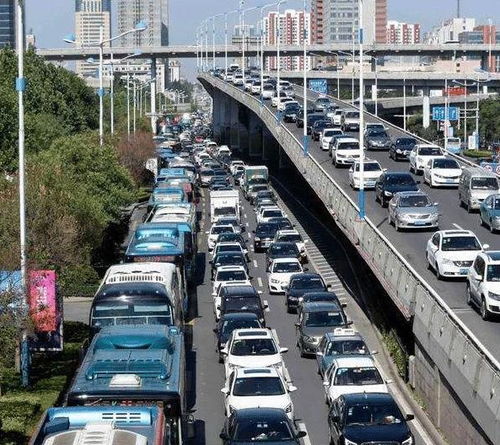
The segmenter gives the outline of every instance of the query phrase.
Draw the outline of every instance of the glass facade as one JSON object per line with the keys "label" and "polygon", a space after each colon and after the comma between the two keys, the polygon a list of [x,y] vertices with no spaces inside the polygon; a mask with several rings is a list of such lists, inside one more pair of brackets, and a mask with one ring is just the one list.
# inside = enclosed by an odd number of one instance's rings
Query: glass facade
{"label": "glass facade", "polygon": [[0,0],[0,48],[8,46],[15,48],[15,0]]}

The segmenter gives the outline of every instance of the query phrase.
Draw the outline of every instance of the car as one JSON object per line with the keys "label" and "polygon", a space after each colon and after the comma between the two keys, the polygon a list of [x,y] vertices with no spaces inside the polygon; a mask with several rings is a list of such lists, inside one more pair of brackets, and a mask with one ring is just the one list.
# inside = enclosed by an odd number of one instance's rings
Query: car
{"label": "car", "polygon": [[277,105],[277,110],[282,112],[285,111],[285,106],[288,104],[298,104],[299,103],[292,98],[287,96],[288,97],[281,98],[281,100],[278,106]]}
{"label": "car", "polygon": [[218,254],[220,253],[227,252],[236,252],[240,253],[245,254],[245,252],[246,248],[242,247],[240,243],[238,242],[222,242],[215,245],[212,253],[214,257]]}
{"label": "car", "polygon": [[201,186],[203,187],[207,187],[210,185],[212,178],[215,174],[213,169],[209,168],[202,168],[199,172],[199,181]]}
{"label": "car", "polygon": [[221,391],[224,395],[224,403],[226,416],[230,416],[234,411],[247,408],[280,408],[285,412],[290,420],[294,421],[294,409],[290,394],[298,389],[290,383],[285,381],[283,377],[276,369],[267,367],[267,368],[256,367],[254,368],[236,368],[230,375]]}
{"label": "car", "polygon": [[409,168],[410,172],[417,174],[422,174],[426,164],[432,159],[437,157],[441,158],[444,154],[440,147],[430,144],[416,144],[413,148],[409,155]]}
{"label": "car", "polygon": [[[304,111],[302,108],[297,115],[295,122],[298,129],[299,128],[303,128],[304,126]],[[308,116],[315,113],[316,112],[312,109],[307,109],[307,116]],[[322,117],[322,115],[319,116]]]}
{"label": "car", "polygon": [[324,116],[321,112],[321,114],[317,113],[312,113],[314,114],[308,114],[307,117],[307,134],[310,135],[312,134],[312,130],[315,123],[315,122],[320,121],[324,121]]}
{"label": "car", "polygon": [[281,90],[285,92],[289,97],[294,98],[295,98],[295,92],[293,87],[290,83],[289,85],[285,85],[281,87]]}
{"label": "car", "polygon": [[236,233],[221,233],[217,238],[215,244],[217,244],[221,242],[238,242],[241,246],[245,255],[247,255],[248,251],[246,244],[247,240],[243,238],[242,234]]}
{"label": "car", "polygon": [[225,314],[235,312],[250,312],[256,314],[261,324],[265,326],[265,321],[264,312],[268,307],[267,301],[261,301],[260,296],[261,292],[256,290],[250,283],[246,282],[247,283],[231,283],[219,288],[220,290],[218,294],[221,299],[221,303],[216,314],[218,313],[219,317]]}
{"label": "car", "polygon": [[398,192],[409,191],[418,191],[418,185],[412,175],[406,172],[384,172],[379,177],[375,184],[375,200],[380,203],[382,207],[387,207],[388,203],[392,198],[393,195]]}
{"label": "car", "polygon": [[268,288],[270,294],[277,293],[284,293],[286,288],[289,284],[290,278],[293,274],[300,273],[304,271],[299,260],[295,258],[278,258],[272,261],[269,267],[268,278]]}
{"label": "car", "polygon": [[276,208],[277,205],[275,201],[269,198],[263,198],[256,200],[255,201],[255,205],[254,209],[257,216],[258,215],[262,212],[264,208],[268,209],[272,209]]}
{"label": "car", "polygon": [[259,95],[261,92],[261,84],[260,80],[258,81],[254,81],[252,85],[251,86],[250,91],[252,95]]}
{"label": "car", "polygon": [[438,279],[449,278],[463,278],[467,276],[475,258],[481,252],[489,248],[488,244],[481,244],[476,235],[471,230],[442,230],[434,233],[427,243],[426,248],[426,257],[430,268],[434,269]]}
{"label": "car", "polygon": [[238,86],[242,86],[243,84],[243,74],[241,73],[233,73],[233,77],[232,81],[233,85]]}
{"label": "car", "polygon": [[298,114],[301,109],[300,103],[296,102],[289,102],[285,104],[283,112],[283,121],[288,123],[292,123],[296,121],[297,117]]}
{"label": "car", "polygon": [[430,159],[423,169],[423,179],[425,183],[428,183],[431,188],[440,186],[443,187],[458,187],[461,174],[462,174],[462,169],[459,163],[454,159],[450,158],[444,157],[439,157]]}
{"label": "car", "polygon": [[353,164],[360,156],[360,144],[357,138],[347,137],[339,137],[335,139],[334,145],[332,149],[332,163],[337,167],[349,165]]}
{"label": "car", "polygon": [[277,92],[276,90],[273,95],[271,101],[271,106],[275,108],[277,108],[282,99],[291,100],[293,99],[289,98],[285,92],[281,91],[280,92],[279,97]]}
{"label": "car", "polygon": [[278,225],[274,223],[263,223],[257,224],[256,228],[254,232],[254,248],[255,252],[259,252],[267,249],[272,242],[276,233],[278,229]]}
{"label": "car", "polygon": [[[380,165],[378,161],[374,160],[366,159],[363,163],[364,170],[363,173],[363,181],[364,189],[370,189],[374,188],[377,180],[380,176],[385,170]],[[359,189],[361,182],[361,175],[360,170],[361,162],[358,160],[350,167],[348,177],[349,175],[349,182],[350,186],[354,189]]]}
{"label": "car", "polygon": [[349,110],[344,113],[343,117],[342,128],[344,132],[355,131],[359,131],[360,119],[360,115],[359,111],[358,111]]}
{"label": "car", "polygon": [[365,144],[367,150],[389,150],[391,145],[392,145],[392,141],[390,137],[387,133],[385,129],[367,129],[365,135]]}
{"label": "car", "polygon": [[324,334],[338,328],[345,328],[350,324],[347,320],[341,305],[336,302],[331,301],[329,302],[309,302],[301,304],[301,310],[299,311],[298,320],[295,324],[297,331],[297,344],[302,358],[308,355],[315,355],[319,344]]}
{"label": "car", "polygon": [[371,356],[343,356],[334,358],[324,374],[323,384],[325,395],[325,401],[330,405],[342,395],[346,394],[361,393],[388,393],[387,381],[385,381]]}
{"label": "car", "polygon": [[364,131],[365,135],[366,135],[368,131],[375,130],[380,130],[385,131],[388,129],[387,128],[384,124],[380,123],[368,122],[364,124],[366,125],[365,126]]}
{"label": "car", "polygon": [[412,414],[404,416],[391,395],[386,393],[361,393],[346,394],[341,396],[331,405],[328,417],[328,426],[331,445],[349,445],[370,443],[411,445],[415,443],[413,435],[407,423],[415,418]]}
{"label": "car", "polygon": [[223,357],[220,352],[225,346],[232,332],[236,329],[249,329],[251,328],[258,329],[263,327],[255,313],[247,312],[234,312],[232,313],[228,313],[219,318],[216,326],[213,330],[216,337],[216,349],[219,355],[219,363],[223,363]]}
{"label": "car", "polygon": [[294,229],[287,229],[283,230],[278,230],[274,238],[274,242],[280,242],[278,241],[289,242],[295,242],[299,251],[301,255],[301,260],[303,261],[307,259],[307,253],[305,248],[305,244],[309,241],[307,240],[303,240],[302,237],[298,231]]}
{"label": "car", "polygon": [[271,367],[276,368],[283,377],[288,380],[288,372],[285,367],[282,354],[288,352],[288,348],[280,348],[276,332],[270,329],[238,329],[233,331],[225,347],[220,353],[224,356],[225,376],[226,380],[234,370],[238,368]]}
{"label": "car", "polygon": [[211,251],[214,249],[216,242],[220,234],[227,233],[236,233],[234,227],[229,224],[224,225],[220,224],[213,224],[210,229],[206,234],[208,235],[207,242],[208,246],[208,250]]}
{"label": "car", "polygon": [[323,130],[331,125],[331,121],[326,119],[322,119],[320,120],[316,120],[312,126],[311,133],[311,139],[314,141],[319,141],[321,137]]}
{"label": "car", "polygon": [[250,278],[247,273],[245,266],[235,266],[231,265],[229,266],[219,266],[216,270],[213,280],[213,295],[217,292],[220,286],[233,282],[243,283],[249,283]]}
{"label": "car", "polygon": [[468,213],[470,213],[474,210],[479,210],[482,202],[491,195],[496,194],[500,194],[500,184],[496,174],[481,167],[465,167],[460,177],[458,189],[459,205],[465,207]]}
{"label": "car", "polygon": [[291,222],[287,217],[277,217],[275,218],[270,218],[268,221],[277,225],[279,231],[280,230],[290,230],[294,229],[294,225]]}
{"label": "car", "polygon": [[439,224],[439,211],[438,204],[431,201],[426,193],[419,191],[413,191],[409,192],[398,192],[394,194],[388,205],[388,216],[389,224],[393,224],[396,230],[407,229],[437,228]]}
{"label": "car", "polygon": [[344,134],[342,130],[338,128],[327,127],[323,129],[320,139],[320,148],[324,151],[329,151],[329,146],[330,142],[334,136],[340,136]]}
{"label": "car", "polygon": [[499,230],[500,230],[500,194],[494,194],[489,196],[481,203],[479,211],[480,217],[480,221],[481,225],[486,225],[493,234]]}
{"label": "car", "polygon": [[359,332],[351,328],[336,328],[331,331],[324,334],[318,345],[316,352],[316,359],[318,367],[318,373],[323,378],[325,372],[330,366],[334,358],[348,356],[364,356],[376,353],[377,351],[370,352],[366,344],[364,339]]}
{"label": "car", "polygon": [[329,98],[325,97],[320,97],[316,99],[314,103],[314,110],[322,112],[331,105],[331,101]]}
{"label": "car", "polygon": [[306,292],[325,291],[329,288],[325,283],[321,275],[314,273],[299,273],[301,274],[296,274],[291,277],[289,286],[285,289],[285,303],[287,308],[287,312],[290,313],[296,311],[299,304],[299,300]]}
{"label": "car", "polygon": [[341,127],[344,119],[344,117],[346,110],[340,109],[336,109],[334,112],[333,116],[331,117],[332,123],[335,126]]}
{"label": "car", "polygon": [[477,255],[467,275],[467,287],[466,289],[467,303],[472,306],[476,306],[480,309],[481,318],[486,321],[500,314],[500,251],[487,251],[485,250]]}
{"label": "car", "polygon": [[239,234],[242,232],[243,228],[237,217],[233,216],[218,216],[215,223],[218,225],[230,225],[234,228],[234,233]]}
{"label": "car", "polygon": [[266,184],[256,184],[249,186],[249,187],[245,194],[247,199],[248,200],[250,204],[254,204],[255,199],[258,192],[263,191],[268,191],[269,189],[268,185]]}
{"label": "car", "polygon": [[268,83],[263,85],[261,94],[260,95],[261,99],[264,100],[268,100],[273,98],[275,91],[274,86]]}
{"label": "car", "polygon": [[246,164],[241,160],[232,160],[229,167],[231,174],[235,175],[234,174],[238,171],[238,168],[242,168],[245,167]]}
{"label": "car", "polygon": [[275,259],[280,258],[295,258],[300,261],[300,252],[294,242],[272,242],[267,250],[266,255],[266,270],[268,271],[271,264]]}
{"label": "car", "polygon": [[269,190],[264,190],[257,193],[255,197],[255,201],[257,205],[257,201],[261,199],[269,199],[275,201],[276,201],[276,197],[273,191]]}
{"label": "car", "polygon": [[334,292],[328,291],[313,291],[311,292],[307,292],[299,298],[299,307],[298,305],[299,311],[303,304],[310,302],[333,302],[338,303],[342,307],[346,307],[346,303],[341,303],[338,297]]}
{"label": "car", "polygon": [[284,410],[277,408],[248,408],[235,411],[230,417],[226,418],[223,429],[220,434],[223,445],[241,445],[257,443],[272,443],[276,445],[299,445],[301,438],[308,434],[304,431],[296,430],[294,424],[290,420]]}
{"label": "car", "polygon": [[247,274],[249,273],[247,259],[243,252],[225,252],[214,255],[214,258],[210,261],[211,265],[211,278],[212,280],[218,267],[222,266],[231,265],[239,265],[243,266],[246,270]]}
{"label": "car", "polygon": [[286,215],[280,208],[275,205],[276,206],[270,207],[262,207],[257,215],[257,223],[263,223],[268,222],[270,218],[286,217]]}
{"label": "car", "polygon": [[402,137],[396,139],[391,145],[389,149],[389,157],[395,161],[404,160],[408,160],[409,155],[413,148],[417,143],[417,139],[410,137]]}
{"label": "car", "polygon": [[[244,290],[248,290],[247,295],[255,296],[259,297],[259,303],[261,298],[256,294],[255,290],[247,276],[246,279],[223,282],[221,279],[216,289],[212,292],[214,316],[216,321],[220,320],[222,305],[222,301],[223,295],[234,294],[226,291],[230,288],[237,291],[235,291],[238,295],[242,294]],[[220,268],[231,267],[235,266],[220,266],[215,270],[214,278],[216,278]],[[259,317],[259,321],[263,323],[260,318],[264,318],[259,316],[262,315],[256,311],[248,311],[253,312]],[[238,312],[238,310],[232,307],[232,310],[224,312]],[[242,310],[239,312],[244,312],[247,310]],[[224,279],[224,276],[219,277]]]}

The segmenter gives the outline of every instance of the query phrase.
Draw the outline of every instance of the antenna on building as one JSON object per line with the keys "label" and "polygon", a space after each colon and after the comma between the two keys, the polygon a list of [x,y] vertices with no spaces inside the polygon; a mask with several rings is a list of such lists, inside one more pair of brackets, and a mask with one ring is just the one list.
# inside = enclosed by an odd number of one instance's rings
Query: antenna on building
{"label": "antenna on building", "polygon": [[461,17],[460,4],[460,0],[457,0],[457,18],[460,18]]}

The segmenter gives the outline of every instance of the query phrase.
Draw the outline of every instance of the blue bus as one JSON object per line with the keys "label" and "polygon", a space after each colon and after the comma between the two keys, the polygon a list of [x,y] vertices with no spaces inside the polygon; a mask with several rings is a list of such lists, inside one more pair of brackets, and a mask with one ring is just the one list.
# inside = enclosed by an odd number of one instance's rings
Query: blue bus
{"label": "blue bus", "polygon": [[67,394],[67,406],[123,406],[132,407],[155,406],[161,408],[165,417],[167,444],[178,445],[183,443],[183,425],[187,419],[186,413],[185,366],[184,340],[182,332],[177,327],[151,326],[115,326],[103,328],[94,338],[87,349],[86,354]]}
{"label": "blue bus", "polygon": [[[73,445],[89,443],[111,445],[129,444],[134,445],[144,444],[151,445],[164,445],[169,443],[168,432],[165,421],[165,417],[161,408],[155,407],[97,406],[99,407],[71,407],[49,408],[44,414],[28,445]],[[101,438],[107,438],[105,442],[98,440]]]}
{"label": "blue bus", "polygon": [[175,203],[186,202],[188,201],[184,187],[180,186],[171,186],[167,187],[155,188],[150,196],[147,208],[147,212],[150,212],[155,205],[159,203]]}

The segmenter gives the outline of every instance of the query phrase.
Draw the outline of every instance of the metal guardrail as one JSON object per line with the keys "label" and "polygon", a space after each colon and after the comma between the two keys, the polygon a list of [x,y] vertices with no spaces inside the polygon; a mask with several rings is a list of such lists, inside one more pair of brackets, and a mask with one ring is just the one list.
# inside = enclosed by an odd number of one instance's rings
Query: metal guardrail
{"label": "metal guardrail", "polygon": [[[500,423],[499,418],[500,394],[495,393],[500,386],[500,364],[464,323],[457,316],[447,304],[415,270],[368,218],[363,222],[358,219],[359,208],[336,182],[310,154],[305,155],[300,141],[284,126],[278,121],[272,111],[261,105],[258,99],[223,81],[207,75],[200,75],[208,82],[246,106],[260,117],[292,161],[315,190],[318,196],[330,211],[341,229],[351,241],[376,274],[401,312],[409,319],[413,317],[413,332],[421,346],[431,358],[477,422],[494,443],[500,443]],[[398,128],[387,122],[391,127]]]}

